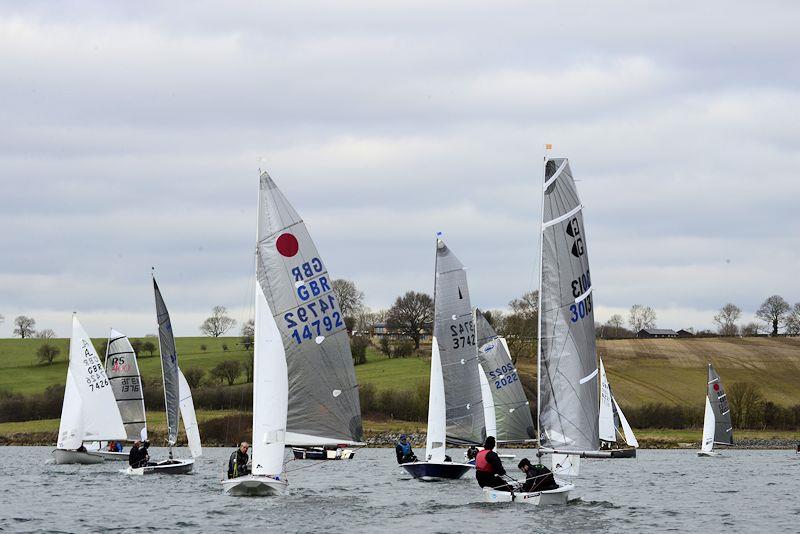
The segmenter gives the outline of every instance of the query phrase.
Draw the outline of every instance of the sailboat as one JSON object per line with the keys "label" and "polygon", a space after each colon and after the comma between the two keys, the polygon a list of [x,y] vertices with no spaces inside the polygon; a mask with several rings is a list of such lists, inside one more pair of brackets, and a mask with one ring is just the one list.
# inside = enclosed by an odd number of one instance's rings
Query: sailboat
{"label": "sailboat", "polygon": [[287,485],[283,472],[284,446],[322,448],[361,444],[362,428],[358,391],[347,332],[338,302],[332,291],[331,278],[303,221],[267,173],[263,172],[260,177],[256,263],[253,407],[252,474],[222,481],[225,492],[234,495],[269,495],[283,492]]}
{"label": "sailboat", "polygon": [[[638,442],[630,426],[614,396],[608,381],[602,359],[600,359],[600,398],[599,421],[599,436],[601,443],[601,450],[608,452],[610,458],[635,458]],[[619,446],[618,436],[623,438],[625,446]]]}
{"label": "sailboat", "polygon": [[[475,308],[478,355],[480,368],[479,374],[487,436],[495,436],[498,444],[511,442],[516,443],[535,441],[536,433],[529,407],[529,402],[526,396],[517,370],[512,360],[505,338],[499,336],[480,310]],[[514,454],[501,454],[497,447],[494,451],[502,458],[515,458]]]}
{"label": "sailboat", "polygon": [[720,377],[711,363],[709,363],[703,434],[701,446],[698,456],[703,457],[719,456],[719,453],[713,451],[714,444],[725,445],[733,445],[732,421],[728,401]]}
{"label": "sailboat", "polygon": [[[130,442],[147,440],[147,428],[142,384],[136,354],[127,336],[117,331],[112,328],[108,340],[105,363],[105,369],[121,415],[126,434],[126,441]],[[91,451],[107,460],[128,461],[129,453],[125,451],[119,452],[102,449],[102,444],[98,442],[99,450]]]}
{"label": "sailboat", "polygon": [[[125,472],[132,475],[161,474],[187,474],[191,472],[196,458],[202,455],[199,433],[188,384],[178,365],[178,359],[170,317],[159,288],[153,275],[153,282],[157,319],[159,330],[159,346],[168,430],[167,442],[169,449],[169,458],[151,465],[137,468],[129,467]],[[177,442],[181,414],[184,414],[184,427],[190,447],[192,459],[173,459],[173,448]]]}
{"label": "sailboat", "polygon": [[68,368],[65,392],[59,429],[57,447],[53,452],[55,464],[94,464],[103,462],[102,456],[85,450],[82,442],[92,440],[110,440],[125,439],[126,433],[108,377],[90,339],[75,315],[73,315]]}
{"label": "sailboat", "polygon": [[434,301],[435,314],[432,347],[428,420],[425,461],[409,462],[400,465],[414,477],[425,480],[458,479],[475,467],[471,464],[454,462],[445,454],[447,442],[463,445],[481,445],[486,436],[485,422],[482,405],[474,320],[470,302],[465,269],[459,260],[446,245],[439,234],[436,241],[436,255]]}
{"label": "sailboat", "polygon": [[542,203],[539,305],[539,341],[537,345],[537,387],[538,455],[551,454],[553,472],[559,485],[557,489],[531,493],[499,491],[484,487],[484,499],[488,502],[505,502],[514,501],[538,505],[567,503],[569,494],[574,485],[561,479],[576,477],[579,473],[579,457],[600,457],[598,428],[599,408],[598,362],[595,343],[592,290],[582,209],[568,160],[564,158],[546,158]]}

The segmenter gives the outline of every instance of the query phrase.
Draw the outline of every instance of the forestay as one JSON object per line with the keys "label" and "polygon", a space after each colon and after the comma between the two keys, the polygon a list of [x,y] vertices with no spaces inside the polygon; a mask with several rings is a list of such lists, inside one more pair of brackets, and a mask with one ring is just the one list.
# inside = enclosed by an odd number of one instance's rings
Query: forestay
{"label": "forestay", "polygon": [[59,449],[78,449],[83,441],[98,440],[124,440],[126,435],[121,416],[110,384],[102,364],[88,336],[75,315],[73,318],[68,369],[64,401],[57,445]]}
{"label": "forestay", "polygon": [[296,445],[330,445],[359,442],[363,436],[358,391],[349,341],[342,313],[332,289],[331,278],[302,220],[266,172],[261,175],[261,189],[259,215],[257,266],[260,289],[282,337],[288,373],[288,407],[286,443]]}
{"label": "forestay", "polygon": [[710,405],[713,412],[715,422],[714,431],[714,443],[728,445],[733,445],[732,422],[729,406],[720,377],[715,370],[712,364],[708,364],[708,387],[707,394]]}
{"label": "forestay", "polygon": [[157,319],[159,331],[159,347],[160,351],[163,381],[168,428],[168,443],[171,447],[176,444],[179,427],[179,413],[180,405],[179,376],[177,354],[170,317],[155,278],[153,277]]}
{"label": "forestay", "polygon": [[567,159],[547,159],[545,167],[545,179],[542,216],[539,352],[539,417],[541,445],[561,450],[590,451],[599,449],[598,421],[599,417],[598,370],[594,332],[594,322],[587,245],[581,205]]}
{"label": "forestay", "polygon": [[117,331],[112,329],[109,338],[105,363],[105,370],[113,390],[126,432],[128,441],[147,440],[147,431],[145,409],[141,379],[135,352],[127,336]]}
{"label": "forestay", "polygon": [[198,423],[197,420],[190,387],[185,377],[180,369],[178,369],[180,405],[180,412],[187,438],[188,445],[193,458],[197,458],[202,456],[202,449]]}
{"label": "forestay", "polygon": [[[478,354],[484,378],[492,399],[493,413],[496,429],[496,440],[501,441],[520,441],[535,439],[536,435],[529,407],[529,402],[524,392],[520,378],[504,340],[494,330],[479,309],[475,309],[475,319],[477,335]],[[487,434],[491,435],[489,425],[487,420]]]}
{"label": "forestay", "polygon": [[465,270],[462,264],[440,238],[437,240],[436,261],[434,338],[438,345],[441,360],[446,404],[447,441],[459,444],[481,444],[486,437],[479,376],[475,329]]}

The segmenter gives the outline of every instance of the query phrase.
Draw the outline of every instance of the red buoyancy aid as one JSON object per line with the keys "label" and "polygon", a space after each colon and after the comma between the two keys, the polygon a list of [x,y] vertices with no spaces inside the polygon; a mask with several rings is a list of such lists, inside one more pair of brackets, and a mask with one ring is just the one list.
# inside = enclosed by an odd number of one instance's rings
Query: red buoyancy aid
{"label": "red buoyancy aid", "polygon": [[490,463],[487,461],[486,457],[490,451],[485,449],[480,451],[479,451],[476,457],[476,470],[482,472],[493,473],[494,470]]}

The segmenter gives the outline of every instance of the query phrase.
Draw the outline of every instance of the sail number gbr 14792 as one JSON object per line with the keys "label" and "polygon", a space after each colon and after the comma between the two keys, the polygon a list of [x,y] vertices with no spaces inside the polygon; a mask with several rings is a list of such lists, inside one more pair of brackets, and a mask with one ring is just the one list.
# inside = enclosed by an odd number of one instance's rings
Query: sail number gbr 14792
{"label": "sail number gbr 14792", "polygon": [[[590,294],[583,299],[576,303],[570,304],[569,309],[571,314],[570,321],[575,323],[590,315],[592,311],[592,295]],[[591,287],[591,283],[589,269],[584,274],[571,281],[572,296],[576,299],[585,293]]]}

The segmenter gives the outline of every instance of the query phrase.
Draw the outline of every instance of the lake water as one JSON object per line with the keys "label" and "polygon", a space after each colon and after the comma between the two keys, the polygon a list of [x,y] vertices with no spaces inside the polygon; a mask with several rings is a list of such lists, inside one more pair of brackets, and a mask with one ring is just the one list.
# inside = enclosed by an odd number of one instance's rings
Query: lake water
{"label": "lake water", "polygon": [[[792,451],[725,450],[725,458],[698,458],[693,450],[641,450],[637,459],[582,460],[580,476],[568,507],[538,507],[513,503],[484,505],[480,489],[472,476],[456,481],[434,483],[414,480],[396,465],[393,449],[359,449],[354,460],[329,462],[291,461],[287,463],[290,491],[284,497],[242,498],[223,496],[219,481],[231,449],[206,448],[192,475],[129,477],[119,473],[123,462],[107,462],[96,466],[47,465],[52,447],[0,447],[0,530],[15,532],[137,530],[205,531],[356,532],[384,531],[401,533],[432,532],[606,532],[705,531],[800,532],[800,458]],[[530,451],[516,451],[518,460],[504,462],[509,472],[516,471],[516,462],[523,456],[534,457]],[[165,457],[161,449],[152,448],[153,459]]]}

